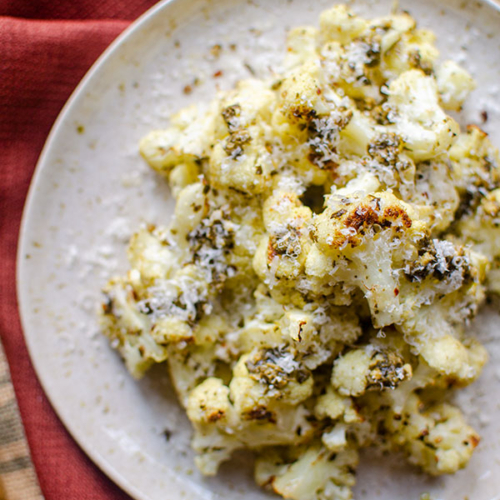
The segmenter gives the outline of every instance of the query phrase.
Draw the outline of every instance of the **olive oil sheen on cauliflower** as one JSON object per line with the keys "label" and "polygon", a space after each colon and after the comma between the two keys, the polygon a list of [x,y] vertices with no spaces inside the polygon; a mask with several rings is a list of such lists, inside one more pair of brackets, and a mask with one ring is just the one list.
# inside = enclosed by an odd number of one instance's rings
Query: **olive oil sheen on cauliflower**
{"label": "olive oil sheen on cauliflower", "polygon": [[292,500],[350,500],[360,448],[371,446],[403,452],[410,462],[432,475],[450,474],[466,466],[480,439],[457,408],[446,402],[451,393],[477,380],[488,356],[466,326],[479,310],[488,292],[500,292],[500,157],[484,132],[473,125],[463,131],[447,111],[459,111],[474,82],[468,73],[452,61],[439,62],[434,33],[417,27],[411,15],[402,14],[366,20],[339,4],[321,14],[318,27],[300,27],[289,31],[284,73],[272,81],[242,80],[233,91],[221,92],[203,112],[193,105],[172,117],[170,128],[151,132],[141,141],[140,151],[149,165],[168,180],[177,205],[169,227],[143,227],[132,237],[128,251],[130,272],[107,283],[101,317],[103,328],[135,377],[140,377],[152,364],[166,362],[181,403],[193,425],[197,467],[206,475],[213,475],[236,449],[250,448],[256,453],[255,477],[258,484]]}

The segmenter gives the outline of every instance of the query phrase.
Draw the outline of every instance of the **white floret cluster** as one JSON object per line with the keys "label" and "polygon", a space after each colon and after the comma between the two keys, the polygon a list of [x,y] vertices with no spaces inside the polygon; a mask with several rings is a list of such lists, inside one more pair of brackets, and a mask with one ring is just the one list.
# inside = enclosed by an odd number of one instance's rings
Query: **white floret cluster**
{"label": "white floret cluster", "polygon": [[217,97],[204,112],[192,106],[172,117],[170,128],[149,133],[139,145],[146,162],[168,180],[177,204],[169,227],[144,227],[132,238],[129,248],[130,272],[106,285],[101,317],[104,330],[134,376],[139,377],[153,364],[166,361],[179,397],[193,426],[197,465],[204,474],[213,475],[234,450],[248,447],[257,453],[255,478],[260,485],[293,500],[350,500],[360,447],[373,446],[404,452],[411,463],[434,475],[452,473],[466,465],[480,439],[458,410],[447,401],[452,392],[477,380],[488,356],[466,326],[478,311],[488,292],[500,292],[500,161],[485,132],[473,126],[464,131],[445,111],[458,111],[475,83],[467,72],[451,61],[439,62],[432,32],[418,28],[410,15],[402,14],[366,20],[340,4],[320,14],[319,28],[303,27],[290,30],[284,73],[274,81],[247,80]]}

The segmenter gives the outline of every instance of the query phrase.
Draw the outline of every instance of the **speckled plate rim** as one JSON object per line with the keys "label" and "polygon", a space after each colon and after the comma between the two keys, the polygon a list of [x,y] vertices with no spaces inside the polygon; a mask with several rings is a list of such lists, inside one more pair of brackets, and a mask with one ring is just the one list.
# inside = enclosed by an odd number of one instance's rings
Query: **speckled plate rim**
{"label": "speckled plate rim", "polygon": [[[22,216],[18,242],[16,265],[16,284],[18,305],[23,332],[27,331],[28,303],[22,292],[21,284],[26,278],[22,257],[28,249],[28,222],[36,203],[36,190],[46,170],[50,166],[48,162],[49,153],[56,141],[58,135],[72,111],[85,97],[86,88],[91,82],[100,77],[101,71],[120,48],[124,42],[128,41],[134,34],[140,31],[162,11],[180,2],[182,0],[162,0],[144,13],[120,34],[105,50],[94,63],[77,86],[64,106],[54,123],[37,162],[30,185]],[[133,498],[142,498],[142,492],[127,480],[125,476],[121,474],[103,457],[84,440],[76,425],[62,417],[63,412],[54,393],[55,389],[46,378],[42,376],[39,358],[35,355],[34,348],[29,335],[24,334],[31,360],[43,389],[55,411],[70,434],[86,454],[108,477]],[[496,0],[479,0],[490,7],[500,12],[500,3]]]}

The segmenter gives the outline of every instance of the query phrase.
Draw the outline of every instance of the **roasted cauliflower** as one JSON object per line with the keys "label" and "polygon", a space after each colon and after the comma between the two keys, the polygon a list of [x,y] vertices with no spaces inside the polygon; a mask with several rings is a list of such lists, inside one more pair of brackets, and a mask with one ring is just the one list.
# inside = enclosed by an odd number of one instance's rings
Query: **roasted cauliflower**
{"label": "roasted cauliflower", "polygon": [[500,159],[485,132],[472,125],[463,132],[446,110],[458,111],[475,83],[465,69],[450,61],[440,62],[432,32],[417,28],[415,20],[407,13],[363,20],[341,4],[320,14],[319,27],[301,27],[290,30],[283,73],[271,81],[247,80],[218,95],[204,110],[193,105],[172,117],[169,129],[153,131],[140,142],[140,151],[146,162],[169,182],[177,204],[171,221],[164,227],[144,226],[131,238],[128,253],[131,268],[125,276],[112,279],[104,289],[101,317],[103,330],[134,376],[139,378],[152,364],[165,362],[194,431],[193,444],[201,472],[212,476],[236,449],[252,449],[257,456],[255,475],[258,484],[292,500],[349,500],[352,496],[359,449],[370,445],[404,452],[410,462],[432,475],[449,474],[465,467],[480,439],[457,408],[446,401],[453,391],[478,379],[488,355],[466,326],[477,313],[488,293],[500,290]]}

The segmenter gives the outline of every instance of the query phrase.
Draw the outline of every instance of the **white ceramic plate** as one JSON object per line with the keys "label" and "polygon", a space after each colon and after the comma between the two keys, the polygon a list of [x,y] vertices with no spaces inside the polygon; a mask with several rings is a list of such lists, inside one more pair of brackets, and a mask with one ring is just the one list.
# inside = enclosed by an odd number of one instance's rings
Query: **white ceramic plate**
{"label": "white ceramic plate", "polygon": [[[98,332],[95,313],[101,287],[110,275],[126,269],[125,242],[140,222],[167,223],[173,206],[165,183],[146,168],[137,151],[138,140],[151,129],[165,126],[172,111],[214,95],[217,87],[229,87],[251,72],[265,76],[277,69],[283,53],[286,28],[316,21],[318,14],[333,2],[297,0],[180,0],[158,5],[127,30],[96,64],[76,90],[53,129],[37,167],[24,216],[18,258],[18,292],[24,330],[35,368],[51,401],[66,426],[88,455],[114,480],[136,499],[261,499],[269,497],[254,485],[248,458],[238,455],[216,478],[205,479],[195,470],[189,444],[190,427],[170,388],[164,369],[160,366],[141,382],[132,381],[119,359]],[[500,347],[495,341],[499,318],[490,307],[473,326],[491,353],[492,361],[480,380],[459,398],[484,438],[468,469],[452,477],[432,480],[404,466],[400,458],[380,460],[366,453],[359,473],[356,499],[416,499],[425,491],[434,492],[434,498],[488,500],[500,500],[500,416],[498,387]],[[483,126],[500,145],[500,13],[487,2],[422,0],[401,2],[423,25],[432,28],[439,36],[438,44],[444,56],[454,58],[470,70],[480,83],[465,111],[466,121],[481,123],[481,112],[488,111],[488,122]],[[366,15],[389,13],[392,1],[351,1],[355,9]],[[209,51],[214,44],[222,44],[220,58]],[[187,84],[194,89],[190,95],[182,91]]]}

